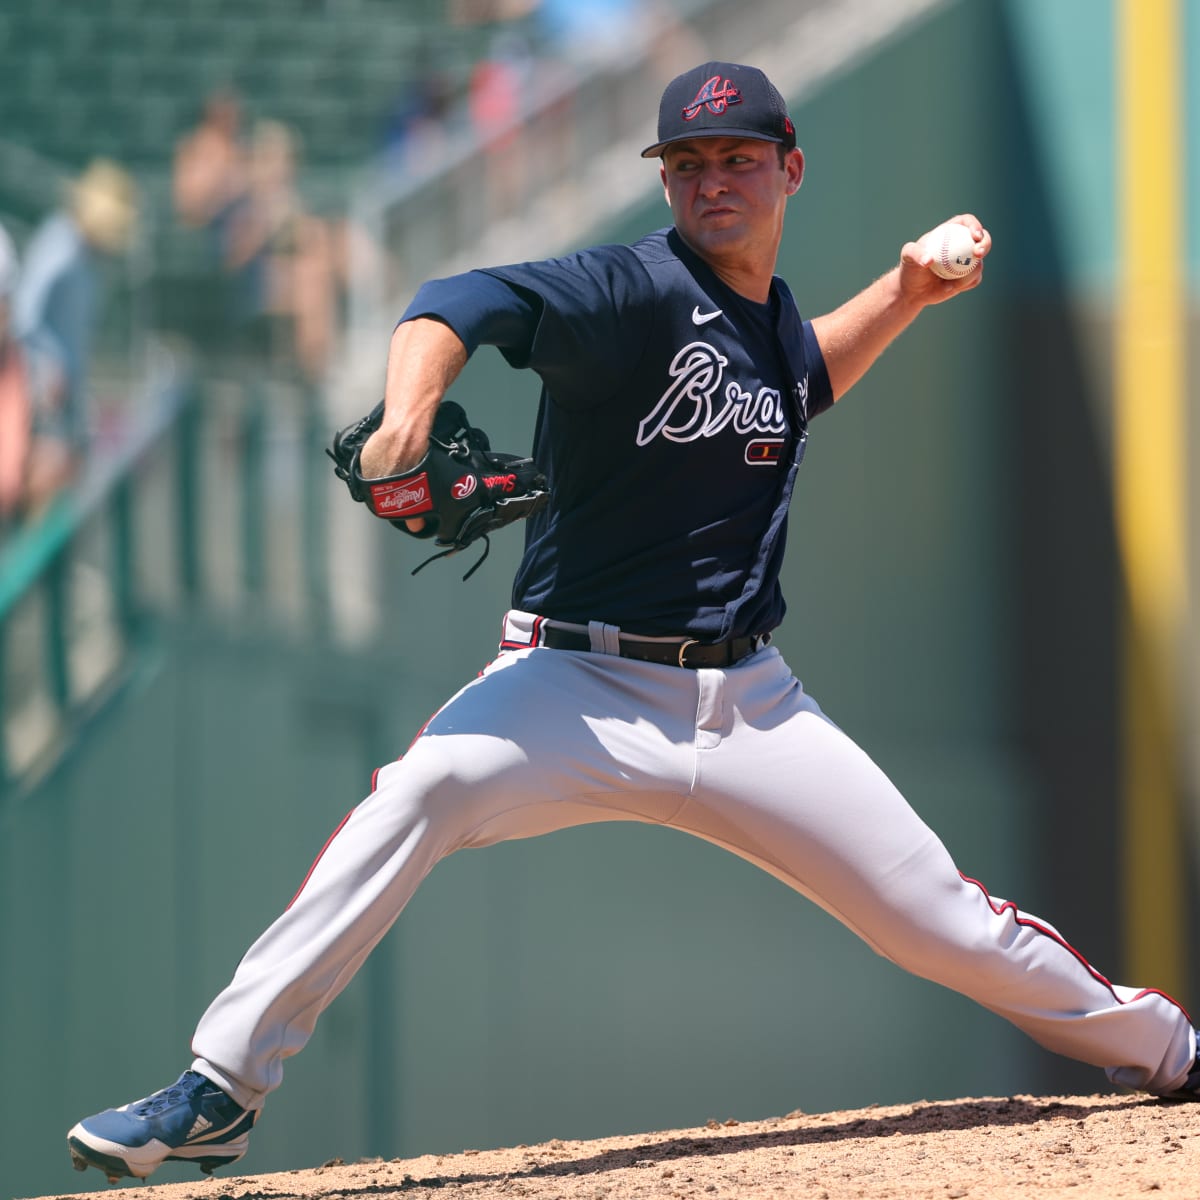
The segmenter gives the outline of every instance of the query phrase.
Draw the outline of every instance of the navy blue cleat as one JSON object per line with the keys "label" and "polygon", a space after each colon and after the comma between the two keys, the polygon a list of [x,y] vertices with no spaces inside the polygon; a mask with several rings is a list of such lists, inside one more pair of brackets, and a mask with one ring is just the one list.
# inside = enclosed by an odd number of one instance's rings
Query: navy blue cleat
{"label": "navy blue cleat", "polygon": [[167,1160],[193,1162],[206,1173],[241,1159],[248,1147],[249,1133],[259,1110],[245,1110],[206,1077],[189,1070],[173,1085],[117,1109],[109,1109],[80,1121],[68,1132],[68,1144],[74,1167],[82,1172],[90,1165],[99,1168],[114,1183],[125,1176],[143,1180]]}
{"label": "navy blue cleat", "polygon": [[[1165,1094],[1160,1098],[1172,1100],[1200,1102],[1200,1053],[1198,1053],[1186,1078],[1180,1086],[1173,1092]],[[1197,1042],[1200,1046],[1200,1030],[1197,1030]]]}

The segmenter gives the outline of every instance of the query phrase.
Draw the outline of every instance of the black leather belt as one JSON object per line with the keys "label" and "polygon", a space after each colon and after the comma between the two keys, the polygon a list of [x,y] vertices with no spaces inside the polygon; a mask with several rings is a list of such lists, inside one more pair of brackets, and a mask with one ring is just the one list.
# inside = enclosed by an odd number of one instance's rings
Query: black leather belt
{"label": "black leather belt", "polygon": [[[739,637],[716,643],[703,643],[690,639],[677,642],[643,640],[624,635],[619,637],[619,656],[689,669],[730,667],[770,642],[770,634],[759,637]],[[542,631],[541,645],[558,649],[589,651],[593,649],[589,634],[547,626]]]}

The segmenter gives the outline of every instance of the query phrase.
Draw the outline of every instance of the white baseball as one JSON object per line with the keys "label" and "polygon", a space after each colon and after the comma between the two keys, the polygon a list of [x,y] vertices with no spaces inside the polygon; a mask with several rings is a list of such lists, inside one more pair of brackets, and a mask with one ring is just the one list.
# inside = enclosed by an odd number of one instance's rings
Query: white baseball
{"label": "white baseball", "polygon": [[979,266],[981,260],[975,257],[973,252],[976,244],[970,230],[965,226],[956,222],[947,222],[934,229],[922,239],[922,246],[934,255],[930,268],[935,274],[944,279],[956,279],[968,275]]}

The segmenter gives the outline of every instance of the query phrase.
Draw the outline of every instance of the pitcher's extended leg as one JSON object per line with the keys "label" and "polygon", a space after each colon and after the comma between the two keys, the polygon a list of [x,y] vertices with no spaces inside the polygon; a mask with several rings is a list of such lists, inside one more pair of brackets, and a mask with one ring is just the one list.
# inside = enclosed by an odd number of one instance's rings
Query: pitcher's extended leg
{"label": "pitcher's extended leg", "polygon": [[880,953],[909,971],[959,991],[1006,1018],[1051,1050],[1103,1067],[1116,1084],[1167,1094],[1182,1084],[1196,1058],[1195,1036],[1189,1017],[1177,1003],[1158,991],[1113,985],[1049,924],[988,893],[982,885],[960,874],[945,847],[869,757],[821,713],[818,705],[780,671],[768,684],[766,663],[725,674],[721,711],[735,713],[736,733],[698,749],[695,797],[675,822],[754,861],[828,910]]}

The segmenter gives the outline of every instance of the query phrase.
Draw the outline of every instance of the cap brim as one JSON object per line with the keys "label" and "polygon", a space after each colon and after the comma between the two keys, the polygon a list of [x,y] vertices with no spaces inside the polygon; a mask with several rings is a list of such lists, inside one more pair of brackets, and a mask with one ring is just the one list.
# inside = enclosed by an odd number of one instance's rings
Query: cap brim
{"label": "cap brim", "polygon": [[646,158],[660,157],[664,149],[669,145],[678,142],[696,140],[706,138],[725,138],[755,140],[783,144],[784,138],[765,135],[759,131],[734,128],[722,128],[718,129],[702,129],[665,140],[648,147],[641,152],[641,157]]}

